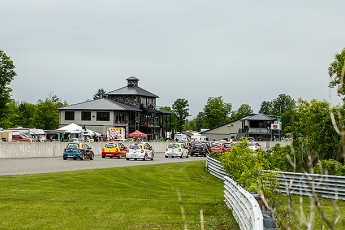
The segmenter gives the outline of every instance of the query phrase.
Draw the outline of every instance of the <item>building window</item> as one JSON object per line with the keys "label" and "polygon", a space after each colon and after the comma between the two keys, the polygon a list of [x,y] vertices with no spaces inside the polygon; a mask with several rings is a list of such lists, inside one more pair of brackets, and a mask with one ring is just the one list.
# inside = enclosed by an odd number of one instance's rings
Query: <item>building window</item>
{"label": "building window", "polygon": [[74,111],[65,111],[65,120],[74,120]]}
{"label": "building window", "polygon": [[116,113],[115,116],[115,123],[118,124],[124,124],[125,122],[125,114],[123,113]]}
{"label": "building window", "polygon": [[110,120],[110,116],[109,112],[97,112],[97,119],[95,120],[100,121],[108,121]]}
{"label": "building window", "polygon": [[81,116],[81,120],[85,120],[90,121],[91,119],[91,112],[86,112],[82,111]]}

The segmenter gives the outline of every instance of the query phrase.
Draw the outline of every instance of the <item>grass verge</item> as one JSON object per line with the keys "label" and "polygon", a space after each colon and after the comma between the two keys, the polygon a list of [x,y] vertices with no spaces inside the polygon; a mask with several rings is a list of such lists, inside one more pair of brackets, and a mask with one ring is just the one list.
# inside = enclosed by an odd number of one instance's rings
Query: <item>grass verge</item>
{"label": "grass verge", "polygon": [[[223,181],[216,178],[204,170],[205,162],[197,161],[193,162],[175,163],[157,165],[139,166],[54,173],[11,176],[0,177],[0,219],[1,229],[151,229],[182,229],[186,226],[190,229],[234,229],[239,229],[230,211],[224,204],[224,192]],[[200,215],[202,209],[204,224],[200,223]]]}
{"label": "grass verge", "polygon": [[[288,215],[288,202],[286,194],[280,194],[278,197],[278,201],[280,204],[277,210],[278,214],[277,221],[283,223],[278,226],[282,229],[286,229],[288,225],[292,229],[308,229],[307,225],[312,224],[315,226],[309,225],[309,229],[345,229],[344,215],[345,211],[345,201],[339,200],[326,199],[319,197],[320,210],[322,210],[322,213],[327,221],[323,220],[323,219],[317,209],[317,208],[311,205],[311,198],[307,196],[292,195],[291,197],[292,205],[290,206],[292,209]],[[314,221],[310,220],[314,219]]]}

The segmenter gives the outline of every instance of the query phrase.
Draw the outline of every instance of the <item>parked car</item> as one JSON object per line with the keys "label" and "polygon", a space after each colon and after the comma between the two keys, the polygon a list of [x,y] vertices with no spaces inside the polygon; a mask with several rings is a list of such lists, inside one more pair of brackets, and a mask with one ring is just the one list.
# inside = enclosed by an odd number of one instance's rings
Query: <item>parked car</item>
{"label": "parked car", "polygon": [[127,147],[121,142],[107,142],[102,149],[102,158],[108,157],[112,158],[115,157],[119,158],[124,157],[126,157]]}
{"label": "parked car", "polygon": [[139,159],[148,160],[154,160],[154,151],[152,147],[149,143],[145,142],[137,142],[132,144],[131,144],[126,153],[126,160],[134,159],[135,160]]}
{"label": "parked car", "polygon": [[32,139],[25,135],[23,134],[16,133],[12,134],[12,141],[28,142],[32,142]]}
{"label": "parked car", "polygon": [[210,145],[210,151],[213,152],[222,153],[226,152],[230,150],[233,144],[230,142],[211,142]]}
{"label": "parked car", "polygon": [[198,142],[192,142],[191,144],[190,151],[190,155],[192,156],[196,155],[198,156],[202,155],[206,157],[206,156],[209,152],[208,149],[208,145],[207,147],[206,143]]}
{"label": "parked car", "polygon": [[165,158],[172,157],[170,158],[178,157],[182,158],[184,157],[188,158],[189,156],[189,151],[187,147],[186,147],[184,143],[171,143],[166,147],[165,152]]}
{"label": "parked car", "polygon": [[249,142],[248,145],[249,148],[254,151],[259,150],[257,149],[261,148],[261,145],[257,142]]}
{"label": "parked car", "polygon": [[248,142],[254,142],[255,140],[255,138],[253,137],[247,137]]}
{"label": "parked car", "polygon": [[63,159],[66,160],[69,158],[73,158],[73,160],[75,160],[79,158],[81,160],[88,159],[93,160],[94,158],[94,153],[92,149],[89,145],[85,143],[73,142],[69,142],[64,150],[63,155]]}

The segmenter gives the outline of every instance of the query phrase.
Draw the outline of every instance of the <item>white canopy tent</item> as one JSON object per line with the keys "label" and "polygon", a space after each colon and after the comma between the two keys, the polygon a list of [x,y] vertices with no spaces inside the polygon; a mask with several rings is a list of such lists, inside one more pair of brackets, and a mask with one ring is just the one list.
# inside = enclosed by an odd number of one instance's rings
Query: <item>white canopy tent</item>
{"label": "white canopy tent", "polygon": [[65,126],[58,129],[56,130],[59,131],[61,133],[66,133],[71,134],[71,138],[74,133],[76,135],[73,135],[73,136],[79,139],[80,140],[93,140],[92,137],[95,136],[100,136],[102,135],[98,133],[89,129],[84,130],[82,127],[74,123],[72,123],[70,124]]}
{"label": "white canopy tent", "polygon": [[77,134],[83,132],[83,131],[82,127],[74,123],[72,123],[70,124],[65,126],[58,129],[56,130],[58,131],[68,133],[73,133]]}

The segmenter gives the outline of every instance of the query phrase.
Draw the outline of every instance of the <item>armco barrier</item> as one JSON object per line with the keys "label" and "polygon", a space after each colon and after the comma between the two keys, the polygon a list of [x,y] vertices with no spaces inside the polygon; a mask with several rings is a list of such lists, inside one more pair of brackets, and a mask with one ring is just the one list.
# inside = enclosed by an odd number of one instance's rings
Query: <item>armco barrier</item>
{"label": "armco barrier", "polygon": [[259,205],[256,199],[250,193],[245,190],[230,178],[226,176],[224,178],[224,189],[225,187],[224,195],[227,206],[231,209],[234,217],[239,225],[241,229],[246,229],[259,230],[263,229],[263,215]]}
{"label": "armco barrier", "polygon": [[[279,188],[282,193],[288,194],[296,194],[308,196],[315,194],[321,195],[324,198],[338,199],[345,200],[345,176],[339,176],[316,174],[300,173],[277,171],[273,171],[277,173],[278,177]],[[218,178],[222,179],[226,174],[225,170],[222,167],[218,161],[208,157],[206,164],[207,168],[210,173]]]}
{"label": "armco barrier", "polygon": [[278,180],[280,187],[280,192],[284,193],[304,195],[308,196],[318,194],[325,198],[338,199],[345,200],[345,177],[343,176],[324,175],[318,174],[298,173],[277,171],[278,175]]}
{"label": "armco barrier", "polygon": [[222,166],[221,166],[220,162],[208,156],[207,155],[206,168],[209,172],[209,173],[220,179],[224,180],[224,192],[225,202],[228,207],[232,210],[234,218],[235,218],[241,229],[262,230],[263,228],[263,215],[259,205],[257,201],[254,196],[245,190],[240,186],[235,183],[231,178],[227,176],[226,172]]}
{"label": "armco barrier", "polygon": [[[338,199],[345,200],[345,176],[338,176],[317,174],[299,173],[287,172],[279,171],[275,171],[278,176],[279,188],[282,193],[289,194],[295,194],[308,196],[315,195],[320,195],[324,198]],[[209,172],[216,177],[225,180],[226,176],[226,173],[219,161],[216,160],[209,157],[207,157],[206,167]],[[234,198],[236,201],[235,203],[228,202],[232,210],[234,206],[237,207],[242,207],[236,204],[238,201]],[[224,193],[228,193],[227,188]],[[224,183],[227,184],[226,180]]]}

